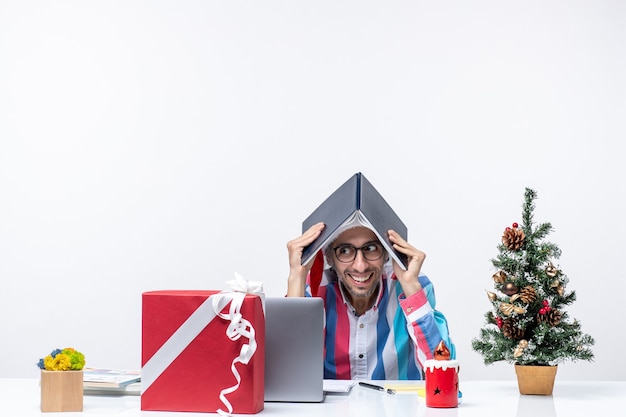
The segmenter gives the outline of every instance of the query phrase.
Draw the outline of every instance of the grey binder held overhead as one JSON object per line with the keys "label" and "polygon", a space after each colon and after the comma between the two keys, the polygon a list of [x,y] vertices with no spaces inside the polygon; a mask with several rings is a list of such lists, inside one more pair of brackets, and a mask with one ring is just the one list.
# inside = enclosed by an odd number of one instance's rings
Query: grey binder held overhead
{"label": "grey binder held overhead", "polygon": [[306,231],[313,225],[319,222],[325,223],[325,227],[319,237],[303,250],[302,265],[306,264],[314,258],[317,252],[333,240],[347,227],[361,225],[369,228],[374,232],[391,257],[405,270],[407,266],[406,256],[394,250],[388,238],[387,230],[394,230],[407,240],[407,228],[394,211],[363,174],[359,172],[353,176],[328,197],[302,224],[302,232]]}

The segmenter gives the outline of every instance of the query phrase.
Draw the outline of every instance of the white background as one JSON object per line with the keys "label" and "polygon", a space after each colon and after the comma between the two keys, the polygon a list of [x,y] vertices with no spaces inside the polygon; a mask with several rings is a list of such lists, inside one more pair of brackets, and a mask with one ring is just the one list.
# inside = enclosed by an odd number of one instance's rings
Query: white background
{"label": "white background", "polygon": [[236,271],[248,279],[264,281],[267,295],[284,295],[288,270],[286,242],[300,234],[301,221],[339,185],[361,170],[408,225],[410,242],[428,254],[424,270],[436,284],[438,307],[447,315],[461,364],[462,379],[513,379],[512,365],[501,363],[486,367],[471,346],[490,307],[485,291],[493,286],[491,262],[503,229],[520,220],[525,186],[537,190],[535,221],[552,223],[554,231],[549,237],[564,253],[557,262],[579,298],[568,310],[596,340],[595,361],[562,363],[557,379],[623,380],[624,314],[624,159],[621,152],[626,110],[626,2],[616,1],[66,1],[1,0],[0,5],[0,360],[0,377],[35,377],[37,360],[56,347],[72,346],[86,353],[89,366],[140,368],[141,292],[160,289],[223,289]]}

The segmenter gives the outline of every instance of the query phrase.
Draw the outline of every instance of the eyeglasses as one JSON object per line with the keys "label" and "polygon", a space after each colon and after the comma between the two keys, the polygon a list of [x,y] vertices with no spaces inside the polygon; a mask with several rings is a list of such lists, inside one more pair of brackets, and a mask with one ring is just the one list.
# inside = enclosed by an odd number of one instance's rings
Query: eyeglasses
{"label": "eyeglasses", "polygon": [[384,254],[384,250],[381,244],[377,242],[370,242],[358,248],[349,244],[343,244],[338,246],[333,249],[337,260],[343,263],[348,263],[354,261],[359,250],[367,261],[375,261],[381,258]]}

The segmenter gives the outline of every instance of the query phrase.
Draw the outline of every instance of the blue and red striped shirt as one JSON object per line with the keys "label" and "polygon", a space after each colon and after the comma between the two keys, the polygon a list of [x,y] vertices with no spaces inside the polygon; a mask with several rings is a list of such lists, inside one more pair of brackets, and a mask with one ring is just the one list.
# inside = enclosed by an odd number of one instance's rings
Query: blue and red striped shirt
{"label": "blue and red striped shirt", "polygon": [[[381,282],[374,306],[363,315],[357,316],[347,299],[333,272],[324,271],[317,295],[324,299],[326,316],[324,372],[324,379],[389,380],[422,379],[422,365],[426,359],[432,359],[436,347],[442,339],[450,350],[453,359],[455,355],[455,349],[450,339],[446,320],[442,313],[435,310],[435,298],[433,285],[425,275],[418,277],[423,290],[407,298],[403,295],[401,286],[393,273],[393,266],[389,263],[384,266]],[[307,283],[306,295],[311,296],[310,289]]]}

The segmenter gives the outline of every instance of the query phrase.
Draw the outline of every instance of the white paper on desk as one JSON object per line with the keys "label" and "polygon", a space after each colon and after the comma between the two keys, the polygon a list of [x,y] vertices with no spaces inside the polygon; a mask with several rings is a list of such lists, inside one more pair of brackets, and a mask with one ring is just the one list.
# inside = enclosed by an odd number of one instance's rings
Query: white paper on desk
{"label": "white paper on desk", "polygon": [[353,380],[341,380],[325,379],[323,382],[323,391],[326,393],[346,393],[350,392],[351,388],[357,383]]}

